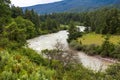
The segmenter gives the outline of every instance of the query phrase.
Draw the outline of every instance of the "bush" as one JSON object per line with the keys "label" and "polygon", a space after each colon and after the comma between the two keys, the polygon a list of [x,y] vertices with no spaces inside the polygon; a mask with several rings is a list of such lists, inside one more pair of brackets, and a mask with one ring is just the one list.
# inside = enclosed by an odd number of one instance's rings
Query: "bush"
{"label": "bush", "polygon": [[[34,51],[29,49],[25,49],[25,50],[22,49],[17,51],[16,50],[14,51],[12,50],[8,52],[7,50],[3,51],[0,52],[1,61],[0,62],[0,80],[53,80],[53,76],[55,73],[55,71],[45,66],[37,65],[37,63],[45,63],[43,62],[42,62],[41,58],[42,58],[39,54],[35,53],[34,52]],[[27,52],[30,56],[27,56],[26,53]],[[37,59],[34,58],[38,57],[37,58]],[[26,51],[24,52],[21,51]]]}
{"label": "bush", "polygon": [[0,47],[4,48],[8,45],[9,41],[7,38],[0,38]]}
{"label": "bush", "polygon": [[120,60],[120,44],[119,46],[115,46],[115,47],[114,51],[110,54],[111,57],[116,58]]}
{"label": "bush", "polygon": [[78,37],[82,37],[82,33],[80,32],[72,32],[74,33],[69,33],[68,37],[70,37],[66,40],[70,43],[72,40],[76,40]]}
{"label": "bush", "polygon": [[42,65],[47,65],[47,60],[43,59],[43,57],[39,54],[33,50],[29,48],[23,48],[19,51],[22,51],[20,52],[24,54],[23,55],[28,57],[31,61],[39,65],[41,64]]}
{"label": "bush", "polygon": [[79,51],[83,49],[83,48],[82,44],[75,40],[72,40],[70,43],[70,47],[71,47],[76,50],[80,50]]}
{"label": "bush", "polygon": [[79,65],[76,65],[74,69],[73,67],[70,71],[66,71],[65,75],[63,76],[64,78],[64,80],[105,80],[103,77],[102,73],[96,72],[98,73],[95,73],[92,71],[83,67],[80,63]]}
{"label": "bush", "polygon": [[106,73],[110,78],[111,76],[111,80],[119,80],[120,78],[120,64],[113,64],[115,65],[111,65],[106,71]]}
{"label": "bush", "polygon": [[6,71],[3,71],[0,77],[0,80],[17,80],[17,76],[18,78],[17,74],[13,74],[13,73],[9,71],[10,72]]}
{"label": "bush", "polygon": [[100,52],[101,56],[106,57],[110,57],[110,53],[112,53],[113,52],[115,47],[114,48],[114,44],[110,43],[109,40],[109,36],[107,36],[106,35],[105,40],[102,45],[101,48],[101,54]]}
{"label": "bush", "polygon": [[96,44],[93,44],[85,46],[83,50],[89,55],[95,55],[99,53],[99,46],[95,45]]}

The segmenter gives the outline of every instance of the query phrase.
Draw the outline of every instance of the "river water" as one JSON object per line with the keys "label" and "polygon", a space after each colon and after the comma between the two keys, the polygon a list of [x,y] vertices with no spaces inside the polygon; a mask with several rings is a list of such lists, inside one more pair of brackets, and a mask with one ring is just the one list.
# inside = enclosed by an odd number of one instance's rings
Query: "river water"
{"label": "river water", "polygon": [[[28,40],[27,39],[28,45],[28,46],[34,50],[36,50],[38,53],[42,51],[41,50],[47,49],[51,49],[55,48],[53,47],[56,43],[58,39],[63,45],[64,43],[64,48],[67,49],[69,49],[68,44],[66,40],[68,37],[68,32],[64,30],[63,31],[59,31],[59,32],[46,35],[44,35]],[[104,58],[98,58],[94,56],[89,56],[87,55],[83,52],[76,52],[78,55],[78,57],[81,63],[86,67],[96,71],[102,70],[103,72],[108,66],[109,65],[111,64],[114,63],[107,60],[104,60]]]}

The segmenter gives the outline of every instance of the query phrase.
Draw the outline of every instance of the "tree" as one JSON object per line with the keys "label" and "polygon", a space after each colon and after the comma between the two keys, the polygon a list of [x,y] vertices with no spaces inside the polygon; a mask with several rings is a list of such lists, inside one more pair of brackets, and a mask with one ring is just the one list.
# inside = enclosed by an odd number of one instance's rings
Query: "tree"
{"label": "tree", "polygon": [[68,33],[69,31],[68,38],[68,42],[70,42],[72,40],[78,39],[77,38],[82,36],[81,32],[79,32],[79,31],[72,21],[71,21],[69,25]]}
{"label": "tree", "polygon": [[30,20],[24,19],[23,18],[19,16],[20,17],[15,18],[15,22],[16,22],[19,29],[23,29],[25,32],[27,40],[28,39],[34,37],[35,34],[35,32],[36,34],[34,25]]}
{"label": "tree", "polygon": [[[54,49],[53,50],[49,50],[47,49],[42,51],[43,55],[47,56],[47,58],[48,58],[50,62],[49,61],[50,65],[54,62],[52,61],[55,60],[59,62],[61,62],[59,63],[63,65],[63,68],[65,68],[69,67],[70,64],[74,64],[77,60],[77,55],[71,50],[65,50],[64,46],[61,42],[57,41],[58,42],[54,45]],[[57,65],[57,67],[58,67],[58,66]]]}
{"label": "tree", "polygon": [[13,6],[11,8],[12,15],[11,13],[12,18],[15,18],[19,16],[23,16],[23,13],[22,8]]}
{"label": "tree", "polygon": [[[23,29],[19,29],[16,22],[12,22],[12,23],[7,26],[6,25],[5,32],[6,33],[5,37],[8,38],[9,41],[12,41],[7,44],[10,44],[12,42],[12,43],[16,43],[17,44],[16,47],[19,46],[19,47],[25,45],[26,41],[26,35]],[[15,46],[14,44],[13,46]]]}
{"label": "tree", "polygon": [[[0,35],[3,31],[4,30],[4,26],[6,26],[10,21],[10,15],[11,13],[9,5],[10,4],[10,0],[0,0]],[[7,18],[6,19],[6,17],[7,17]]]}
{"label": "tree", "polygon": [[40,34],[40,30],[39,32],[40,28],[40,17],[36,12],[35,13],[33,9],[31,10],[26,9],[24,14],[24,18],[29,20],[36,26],[34,26],[36,31],[36,35]]}
{"label": "tree", "polygon": [[101,54],[103,57],[107,57],[105,56],[110,57],[110,53],[112,53],[114,49],[114,45],[113,44],[109,42],[109,38],[111,38],[107,35],[105,38],[105,40],[102,45],[101,48]]}

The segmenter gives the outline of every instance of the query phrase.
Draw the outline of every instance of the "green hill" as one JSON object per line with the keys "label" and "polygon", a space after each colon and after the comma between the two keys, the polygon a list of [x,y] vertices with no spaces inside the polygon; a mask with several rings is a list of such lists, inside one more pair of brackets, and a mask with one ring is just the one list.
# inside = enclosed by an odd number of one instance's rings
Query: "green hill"
{"label": "green hill", "polygon": [[104,6],[114,7],[112,6],[117,7],[119,6],[115,6],[120,4],[120,1],[118,0],[64,0],[62,1],[53,3],[45,4],[41,4],[33,6],[27,7],[23,7],[24,11],[26,9],[32,9],[36,11],[37,13],[42,14],[48,14],[58,12],[78,12],[89,11],[97,9]]}

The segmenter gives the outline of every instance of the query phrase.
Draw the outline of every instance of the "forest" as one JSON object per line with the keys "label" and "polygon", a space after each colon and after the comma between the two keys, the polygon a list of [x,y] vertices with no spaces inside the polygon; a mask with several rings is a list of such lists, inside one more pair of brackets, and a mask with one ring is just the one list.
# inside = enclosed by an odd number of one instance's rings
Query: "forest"
{"label": "forest", "polygon": [[[69,46],[76,50],[81,50],[86,52],[87,54],[92,55],[100,55],[104,57],[111,57],[119,60],[120,58],[120,44],[115,45],[110,42],[109,40],[111,35],[120,35],[120,10],[115,8],[107,9],[109,8],[104,8],[94,11],[90,12],[76,13],[54,13],[47,15],[40,15],[33,11],[35,10],[27,10],[27,8],[24,12],[21,8],[13,6],[10,6],[11,2],[8,0],[0,0],[0,80],[119,80],[120,78],[120,64],[117,63],[110,66],[109,67],[105,72],[97,71],[97,72],[84,67],[82,64],[78,64],[77,60],[74,59],[74,56],[72,51],[67,51],[69,53],[66,57],[68,58],[62,58],[62,57],[66,51],[64,51],[63,52],[62,46],[60,43],[56,44],[56,49],[50,50],[43,50],[40,55],[35,51],[29,48],[28,48],[26,40],[45,34],[53,33],[62,30],[68,30],[69,34],[69,37],[67,41],[69,42]],[[97,34],[101,34],[105,35],[105,39],[102,45],[101,46],[95,45],[84,45],[77,39],[80,38],[85,34],[92,33],[90,32],[94,32]],[[86,26],[86,28],[85,33],[79,32],[75,25],[81,25]],[[50,58],[44,58],[42,54],[43,54],[49,57]],[[61,25],[65,25],[62,28]]]}
{"label": "forest", "polygon": [[61,24],[68,25],[71,21],[75,21],[73,22],[77,25],[82,25],[88,27],[92,28],[91,29],[90,31],[102,34],[119,34],[120,32],[120,27],[119,29],[120,23],[120,10],[116,8],[112,7],[114,8],[110,8],[104,7],[106,8],[101,8],[97,10],[88,12],[76,13],[66,13],[68,12],[62,13],[51,13],[53,14],[45,15],[41,16],[41,21],[45,21],[47,17],[51,17],[49,18],[54,19],[57,21]]}

